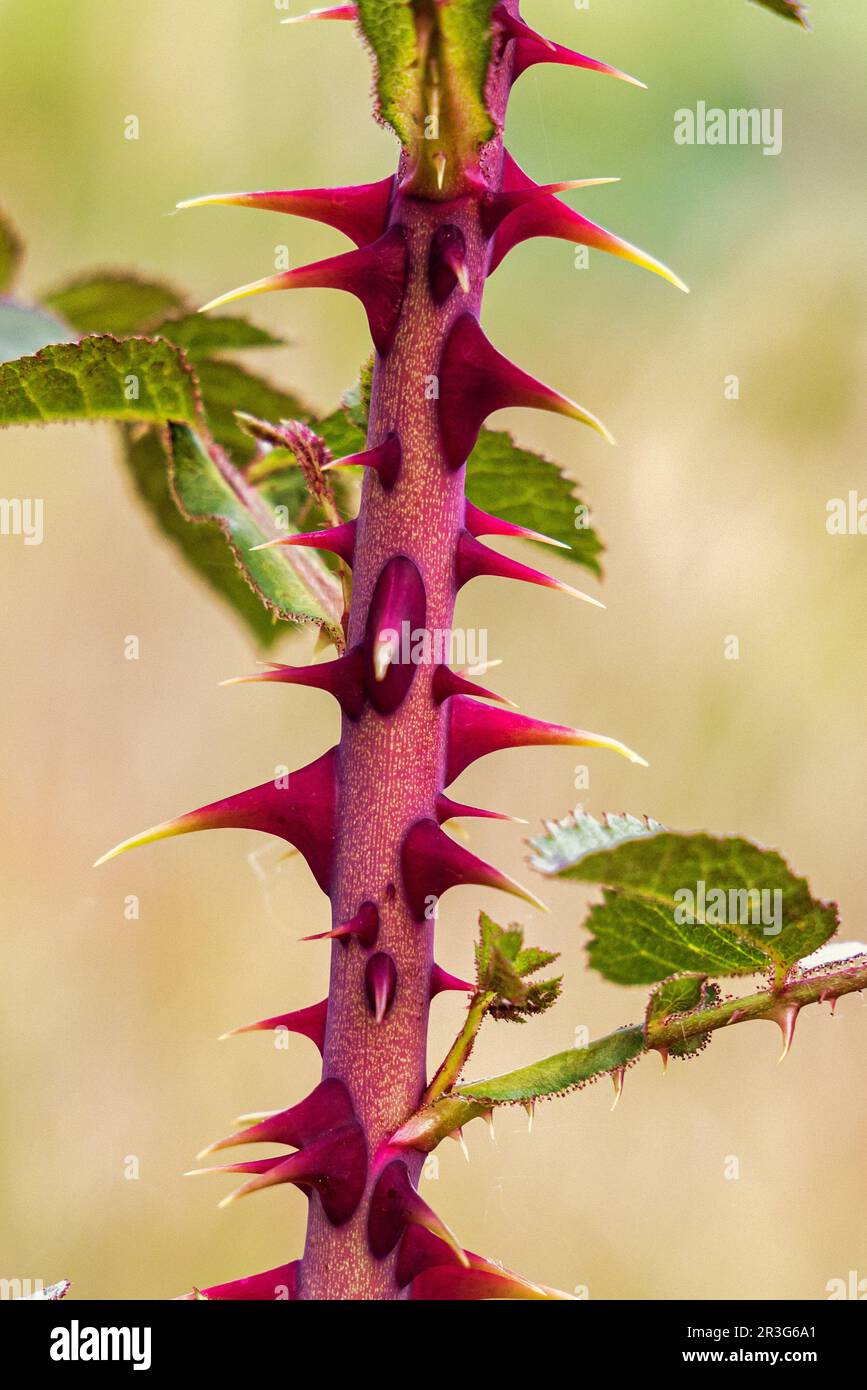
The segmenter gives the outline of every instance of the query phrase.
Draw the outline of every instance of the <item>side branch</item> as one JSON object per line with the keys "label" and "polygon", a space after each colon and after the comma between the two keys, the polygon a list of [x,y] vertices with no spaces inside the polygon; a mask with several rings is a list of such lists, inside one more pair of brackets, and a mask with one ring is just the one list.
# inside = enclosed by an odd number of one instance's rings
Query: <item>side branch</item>
{"label": "side branch", "polygon": [[708,1040],[713,1031],[750,1020],[766,1020],[778,1024],[783,1034],[784,1045],[781,1060],[789,1050],[798,1013],[806,1005],[829,1002],[833,1005],[844,995],[867,989],[867,960],[861,956],[857,965],[795,978],[779,989],[767,990],[643,1025],[629,1026],[578,1049],[573,1049],[511,1073],[461,1085],[415,1113],[393,1137],[392,1143],[430,1153],[446,1137],[458,1135],[463,1126],[476,1117],[487,1116],[497,1105],[522,1104],[529,1107],[537,1100],[565,1094],[605,1075],[611,1075],[618,1095],[626,1067],[649,1051],[658,1051],[666,1060],[670,1051],[685,1042]]}

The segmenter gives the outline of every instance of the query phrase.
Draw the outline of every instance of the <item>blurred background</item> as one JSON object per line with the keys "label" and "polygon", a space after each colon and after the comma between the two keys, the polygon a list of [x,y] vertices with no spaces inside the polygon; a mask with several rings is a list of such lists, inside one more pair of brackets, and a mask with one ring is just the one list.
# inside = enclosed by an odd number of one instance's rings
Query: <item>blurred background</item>
{"label": "blurred background", "polygon": [[[605,612],[486,581],[461,598],[461,623],[487,627],[497,686],[534,714],[613,732],[647,755],[649,771],[591,752],[589,790],[576,793],[571,751],[524,751],[489,760],[464,777],[459,795],[532,819],[564,815],[580,797],[588,809],[649,812],[672,828],[739,832],[781,849],[818,895],[840,901],[846,937],[867,938],[863,837],[866,539],[826,533],[827,500],[865,488],[863,263],[864,7],[856,0],[815,0],[811,35],[739,0],[525,0],[525,17],[556,38],[641,76],[650,90],[540,66],[519,83],[506,137],[519,162],[539,180],[618,174],[622,183],[587,191],[575,206],[674,265],[692,296],[603,254],[579,271],[568,243],[533,242],[515,251],[491,282],[484,326],[499,348],[603,416],[620,440],[617,451],[561,420],[515,412],[494,422],[562,462],[582,486],[606,545]],[[241,1112],[290,1104],[318,1079],[318,1055],[303,1038],[281,1052],[266,1033],[217,1044],[224,1029],[320,999],[327,980],[327,950],[297,939],[326,925],[326,905],[300,861],[252,834],[193,836],[90,870],[96,855],[132,831],[306,761],[333,742],[338,720],[324,696],[278,688],[216,688],[259,656],[238,622],[194,578],[136,507],[108,425],[0,432],[3,495],[45,498],[45,544],[2,538],[2,805],[0,1276],[73,1280],[75,1298],[158,1298],[273,1266],[301,1252],[307,1203],[281,1188],[219,1213],[224,1183],[183,1179],[195,1153]],[[646,1060],[630,1072],[616,1112],[607,1082],[539,1110],[531,1137],[521,1109],[501,1113],[496,1148],[482,1125],[468,1129],[469,1168],[456,1144],[442,1146],[428,1196],[468,1245],[541,1280],[597,1298],[825,1298],[829,1279],[866,1278],[864,1065],[867,1013],[854,997],[802,1016],[792,1054],[782,1067],[776,1030],[733,1028],[689,1066]],[[394,140],[369,119],[370,68],[348,25],[281,26],[273,0],[0,1],[0,199],[29,244],[23,287],[34,294],[83,269],[133,266],[188,288],[198,302],[272,270],[275,243],[288,242],[294,264],[344,249],[328,229],[223,208],[166,216],[178,199],[214,190],[367,181],[394,167]],[[568,987],[557,1009],[525,1029],[489,1024],[472,1061],[473,1074],[504,1070],[639,1018],[645,991],[609,986],[585,970],[580,890],[551,886],[551,917],[522,916],[534,942],[561,951]],[[310,292],[253,301],[252,317],[293,340],[255,368],[327,410],[369,350],[361,310],[342,296]],[[784,148],[676,146],[673,112],[702,100],[710,106],[781,108]],[[462,889],[443,904],[438,955],[445,967],[467,973],[478,907],[509,918],[506,900]],[[473,827],[473,848],[527,879],[520,829]],[[441,1056],[460,1020],[461,1002],[446,996],[433,1006],[432,1062]],[[289,638],[277,658],[307,660],[310,636]],[[124,659],[126,636],[140,638],[140,660]],[[140,140],[123,138],[129,114],[140,117]],[[135,894],[141,919],[125,921],[124,900]],[[727,637],[739,638],[739,660],[724,659]],[[728,376],[739,377],[739,400],[724,397]]]}

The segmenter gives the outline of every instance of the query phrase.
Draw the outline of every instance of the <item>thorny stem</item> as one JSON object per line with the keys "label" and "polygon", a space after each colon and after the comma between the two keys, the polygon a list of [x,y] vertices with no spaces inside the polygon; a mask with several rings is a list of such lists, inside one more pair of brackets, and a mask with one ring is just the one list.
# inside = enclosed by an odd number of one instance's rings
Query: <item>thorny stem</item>
{"label": "thorny stem", "polygon": [[[306,1246],[299,1273],[299,1297],[306,1300],[399,1299],[393,1255],[377,1260],[369,1250],[367,1225],[378,1150],[420,1103],[426,1084],[427,1036],[435,909],[420,923],[408,904],[401,875],[400,848],[409,828],[421,818],[432,817],[444,782],[447,716],[432,694],[434,667],[419,666],[405,700],[386,718],[368,705],[356,721],[344,719],[339,754],[338,824],[332,903],[335,926],[353,915],[364,901],[376,902],[381,918],[376,950],[390,956],[396,968],[397,986],[393,1005],[384,1021],[376,1023],[365,1001],[365,951],[335,942],[333,946],[323,1077],[336,1077],[347,1086],[366,1138],[370,1168],[365,1196],[350,1221],[338,1229],[329,1224],[319,1203],[311,1202]],[[437,380],[446,337],[462,313],[479,314],[490,253],[475,200],[436,203],[396,193],[388,225],[404,229],[408,253],[408,272],[401,316],[388,355],[376,355],[367,445],[375,448],[392,432],[401,440],[402,462],[397,484],[389,491],[367,470],[358,520],[347,648],[363,640],[373,590],[388,561],[406,555],[416,567],[424,584],[427,630],[450,632],[456,592],[456,546],[464,521],[464,468],[451,469],[444,454],[431,382]],[[440,305],[430,292],[429,261],[432,238],[446,224],[458,228],[466,245],[467,288],[457,289]],[[499,134],[483,151],[484,176],[493,191],[501,184],[502,138]],[[501,124],[509,88],[506,63],[488,84],[492,115]],[[422,1160],[420,1154],[409,1159],[410,1176],[417,1181]]]}

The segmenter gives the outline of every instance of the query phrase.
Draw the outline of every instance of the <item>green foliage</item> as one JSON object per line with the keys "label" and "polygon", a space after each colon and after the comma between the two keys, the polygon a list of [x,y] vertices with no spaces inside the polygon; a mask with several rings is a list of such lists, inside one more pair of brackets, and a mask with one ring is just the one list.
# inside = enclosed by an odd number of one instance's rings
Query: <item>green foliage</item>
{"label": "green foliage", "polygon": [[418,91],[417,87],[419,62],[418,41],[410,0],[358,0],[359,23],[374,55],[376,71],[376,89],[380,117],[391,126],[403,144],[408,145],[414,137],[418,108]]}
{"label": "green foliage", "polygon": [[[417,190],[428,196],[447,195],[462,185],[464,174],[474,165],[480,146],[494,135],[494,126],[484,100],[491,47],[491,13],[497,0],[450,0],[449,5],[413,4],[411,0],[359,0],[359,22],[375,59],[378,116],[392,127],[409,154],[410,175]],[[424,128],[428,119],[436,121],[436,127]]]}
{"label": "green foliage", "polygon": [[528,977],[559,959],[557,954],[523,946],[523,929],[515,923],[505,930],[482,912],[479,919],[480,935],[475,951],[477,989],[479,993],[492,993],[496,996],[487,1011],[494,1019],[521,1022],[550,1008],[559,996],[563,977],[551,978],[540,981],[528,981]]}
{"label": "green foliage", "polygon": [[194,362],[220,352],[282,345],[282,340],[242,318],[216,315],[205,316],[196,312],[162,320],[150,328],[149,335],[163,337],[184,350],[188,358]]}
{"label": "green foliage", "polygon": [[161,283],[118,272],[104,272],[81,276],[41,295],[41,303],[52,310],[81,334],[106,334],[123,335],[136,332],[171,313],[181,312],[186,308],[184,299],[175,289]]}
{"label": "green foliage", "polygon": [[215,440],[240,464],[248,463],[256,452],[256,444],[238,422],[237,411],[275,422],[284,419],[310,420],[309,411],[296,396],[271,385],[268,381],[234,362],[220,359],[203,358],[196,362],[196,373],[200,384],[206,420]]}
{"label": "green foliage", "polygon": [[253,548],[280,535],[266,501],[243,478],[218,448],[208,449],[198,435],[182,423],[170,425],[172,484],[178,502],[188,520],[218,525],[248,583],[265,606],[277,617],[292,622],[316,622],[336,641],[343,640],[339,619],[342,608],[339,587],[316,554],[284,546],[258,551]]}
{"label": "green foliage", "polygon": [[170,485],[165,448],[158,432],[151,429],[134,436],[131,430],[125,431],[124,459],[138,496],[157,529],[180,553],[190,567],[244,623],[259,646],[265,651],[280,638],[285,630],[246,579],[226,541],[223,531],[217,523],[192,525],[178,507],[175,495]]}
{"label": "green foliage", "polygon": [[9,425],[102,419],[129,422],[197,421],[199,409],[195,377],[180,351],[162,339],[133,338],[122,340],[107,336],[85,337],[81,342],[47,346],[35,355],[0,364],[0,424]]}
{"label": "green foliage", "polygon": [[14,285],[23,255],[23,245],[17,232],[11,222],[0,215],[0,295],[6,295]]}
{"label": "green foliage", "polygon": [[[627,817],[609,818],[603,826],[579,810],[572,826],[562,823],[534,842],[534,866],[549,874],[603,887],[603,902],[592,907],[586,924],[593,936],[587,948],[591,965],[608,979],[621,984],[653,983],[675,973],[696,971],[721,975],[751,974],[771,966],[779,974],[827,941],[837,928],[837,909],[811,897],[806,881],[794,875],[779,855],[740,838],[674,834]],[[597,848],[599,836],[609,844]]]}

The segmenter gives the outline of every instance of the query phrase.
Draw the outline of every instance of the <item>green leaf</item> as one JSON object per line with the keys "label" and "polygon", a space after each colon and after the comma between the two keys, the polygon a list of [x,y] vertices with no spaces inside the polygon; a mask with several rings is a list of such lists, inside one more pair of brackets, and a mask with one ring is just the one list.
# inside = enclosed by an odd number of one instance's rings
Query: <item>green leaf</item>
{"label": "green leaf", "polygon": [[164,340],[132,338],[121,341],[112,337],[87,337],[75,344],[68,343],[46,347],[36,354],[0,365],[0,425],[8,425],[102,419],[131,422],[145,421],[162,423],[168,420],[195,422],[199,414],[195,377],[180,351]]}
{"label": "green leaf", "polygon": [[359,0],[358,10],[360,27],[371,48],[375,60],[376,76],[375,82],[380,118],[390,125],[404,145],[410,145],[416,133],[419,58],[417,34],[410,0]]}
{"label": "green leaf", "polygon": [[608,979],[621,984],[653,983],[680,971],[745,976],[773,966],[778,976],[829,939],[839,925],[835,907],[812,898],[806,881],[795,876],[780,855],[741,839],[671,833],[628,817],[611,817],[601,825],[579,810],[572,827],[563,822],[534,842],[534,866],[549,874],[603,887],[603,902],[593,907],[585,924],[592,935],[588,950],[591,965]]}
{"label": "green leaf", "polygon": [[162,283],[116,272],[105,272],[79,277],[40,296],[41,303],[51,309],[81,334],[111,334],[122,335],[135,332],[170,313],[185,310],[184,298],[174,289]]}
{"label": "green leaf", "polygon": [[480,937],[475,949],[477,989],[479,993],[492,993],[496,996],[486,1009],[494,1019],[520,1022],[543,1012],[554,1004],[559,996],[562,977],[527,983],[526,978],[558,959],[557,954],[523,946],[523,929],[515,923],[505,930],[483,912],[479,915]]}
{"label": "green leaf", "polygon": [[753,0],[753,2],[771,10],[777,14],[794,21],[807,30],[809,26],[806,17],[808,6],[797,0]]}
{"label": "green leaf", "polygon": [[254,547],[278,535],[269,506],[216,447],[210,453],[198,435],[183,424],[170,425],[172,469],[171,482],[178,503],[188,520],[218,525],[246,580],[265,606],[279,618],[295,622],[311,622],[320,626],[337,642],[343,641],[340,620],[342,597],[340,587],[314,552],[284,546],[257,552]]}
{"label": "green leaf", "polygon": [[202,359],[196,365],[206,417],[215,440],[242,464],[250,461],[256,453],[256,443],[237,421],[234,412],[241,411],[267,421],[286,419],[310,420],[310,412],[296,397],[273,386],[261,377],[230,361]]}
{"label": "green leaf", "polygon": [[598,1076],[626,1066],[644,1051],[644,1037],[642,1027],[636,1026],[623,1029],[595,1041],[583,1048],[569,1050],[504,1075],[458,1086],[453,1094],[475,1102],[486,1104],[525,1103],[540,1098],[564,1094],[591,1081]]}
{"label": "green leaf", "polygon": [[0,215],[0,296],[5,294],[13,287],[23,256],[23,244],[14,226],[4,217]]}
{"label": "green leaf", "polygon": [[[506,520],[537,530],[570,547],[561,556],[599,576],[602,572],[599,558],[604,548],[595,530],[587,524],[588,510],[575,495],[573,483],[556,464],[541,455],[517,446],[507,432],[483,429],[467,465],[467,495],[473,504]],[[550,547],[540,546],[550,554]]]}
{"label": "green leaf", "polygon": [[227,544],[224,533],[216,523],[192,525],[179,508],[169,482],[168,461],[163,444],[156,430],[148,430],[134,439],[130,429],[126,433],[124,455],[126,464],[141,502],[158,529],[179,551],[186,562],[244,623],[259,646],[265,651],[286,633],[287,629],[264,604],[244,576]]}
{"label": "green leaf", "polygon": [[334,460],[365,450],[366,445],[366,432],[364,428],[359,428],[342,408],[322,420],[314,423],[314,428],[326,444]]}
{"label": "green leaf", "polygon": [[70,340],[72,335],[68,327],[52,314],[37,307],[8,300],[0,300],[0,362],[7,362],[20,357],[34,354],[45,346]]}
{"label": "green leaf", "polygon": [[189,358],[194,361],[220,352],[283,345],[283,341],[265,330],[239,317],[204,316],[196,313],[165,319],[149,328],[149,336],[165,338],[184,350]]}

